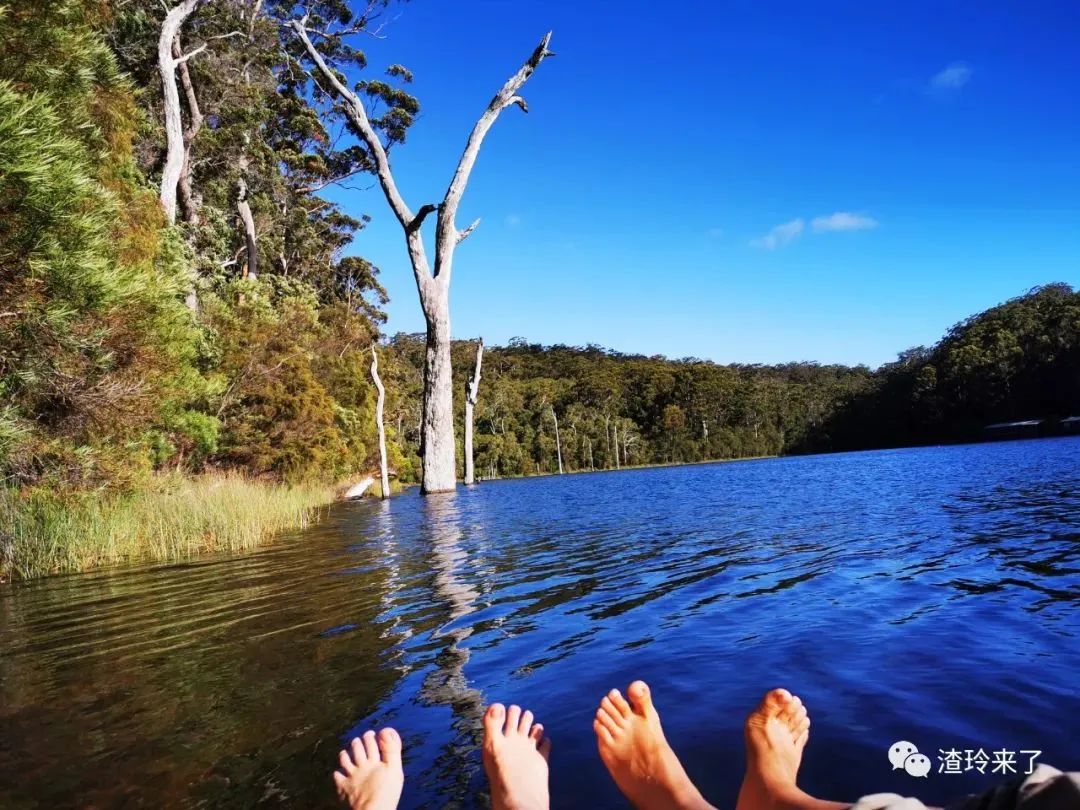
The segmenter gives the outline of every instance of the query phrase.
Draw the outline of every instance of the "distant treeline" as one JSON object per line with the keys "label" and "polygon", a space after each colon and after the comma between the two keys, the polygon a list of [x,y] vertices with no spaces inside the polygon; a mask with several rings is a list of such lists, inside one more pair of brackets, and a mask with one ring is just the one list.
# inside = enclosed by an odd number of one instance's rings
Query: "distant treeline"
{"label": "distant treeline", "polygon": [[[596,347],[543,346],[520,339],[485,351],[476,420],[476,466],[479,476],[525,475],[557,471],[556,418],[564,470],[603,469],[622,466],[978,440],[987,423],[1034,417],[1061,417],[1080,411],[1080,295],[1064,283],[1044,286],[956,325],[936,346],[909,349],[880,370],[803,362],[778,365],[720,365],[707,361],[626,355]],[[396,335],[387,348],[397,358],[399,398],[394,405],[393,432],[408,456],[416,452],[423,336]],[[454,364],[460,392],[472,371],[476,343],[463,340],[455,345]]]}
{"label": "distant treeline", "polygon": [[901,353],[897,361],[883,367],[868,378],[866,387],[842,403],[805,444],[791,449],[842,450],[978,440],[988,424],[1023,419],[1057,419],[1080,413],[1080,294],[1063,282],[1042,287],[956,324],[933,348],[917,347]]}

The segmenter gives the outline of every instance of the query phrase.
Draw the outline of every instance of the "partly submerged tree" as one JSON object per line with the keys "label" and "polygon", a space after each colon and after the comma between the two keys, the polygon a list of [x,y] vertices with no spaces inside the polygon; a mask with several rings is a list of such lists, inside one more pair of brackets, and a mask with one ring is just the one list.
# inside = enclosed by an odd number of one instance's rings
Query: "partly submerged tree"
{"label": "partly submerged tree", "polygon": [[[441,202],[424,204],[415,212],[402,197],[392,173],[387,152],[391,144],[404,138],[404,130],[416,112],[415,101],[404,94],[395,94],[384,82],[366,81],[350,89],[344,70],[362,60],[347,44],[347,38],[368,28],[370,17],[383,3],[373,3],[357,18],[343,2],[324,2],[305,9],[303,15],[287,22],[303,49],[308,68],[313,71],[318,92],[326,92],[337,101],[333,109],[342,111],[350,123],[353,135],[362,143],[386,198],[403,231],[427,327],[421,431],[422,487],[424,492],[446,491],[455,488],[456,475],[449,297],[453,258],[457,245],[470,235],[478,222],[459,230],[456,221],[458,207],[486,135],[502,111],[514,104],[527,112],[526,102],[518,93],[543,59],[549,56],[550,33],[545,36],[522,67],[497,92],[476,123]],[[421,230],[427,215],[436,214],[434,266],[429,261]],[[384,99],[393,105],[383,117],[372,119],[361,95]],[[408,80],[409,72],[397,64],[389,69],[389,74]]]}
{"label": "partly submerged tree", "polygon": [[481,376],[484,345],[482,337],[477,342],[475,365],[474,363],[472,376],[466,384],[465,396],[466,400],[464,419],[464,446],[465,464],[464,483],[469,486],[475,482],[474,459],[474,412],[478,399]]}

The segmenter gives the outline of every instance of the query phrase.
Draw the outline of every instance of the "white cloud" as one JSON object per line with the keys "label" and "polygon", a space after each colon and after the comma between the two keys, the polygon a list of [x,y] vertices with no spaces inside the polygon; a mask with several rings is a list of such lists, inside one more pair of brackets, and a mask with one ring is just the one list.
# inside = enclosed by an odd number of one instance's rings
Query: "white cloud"
{"label": "white cloud", "polygon": [[876,228],[879,223],[871,217],[845,212],[836,212],[830,215],[814,217],[811,223],[812,230],[817,233],[866,230]]}
{"label": "white cloud", "polygon": [[504,221],[507,227],[516,228],[520,226],[522,222],[521,216],[515,213],[511,213],[506,216]]}
{"label": "white cloud", "polygon": [[801,217],[789,222],[775,226],[764,236],[751,240],[752,246],[770,250],[789,244],[801,234],[805,227],[805,222]]}
{"label": "white cloud", "polygon": [[954,94],[960,91],[970,80],[973,74],[971,66],[964,62],[956,62],[949,65],[931,78],[929,84],[930,91],[939,94]]}

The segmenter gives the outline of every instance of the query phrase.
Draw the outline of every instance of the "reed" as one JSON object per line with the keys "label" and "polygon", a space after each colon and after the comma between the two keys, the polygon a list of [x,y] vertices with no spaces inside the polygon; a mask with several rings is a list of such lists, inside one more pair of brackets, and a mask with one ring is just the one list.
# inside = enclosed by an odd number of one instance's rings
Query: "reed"
{"label": "reed", "polygon": [[146,490],[125,494],[82,493],[75,495],[60,495],[42,490],[0,490],[0,577],[25,579],[135,561],[181,560],[212,551],[239,551],[254,548],[281,531],[304,528],[335,495],[330,487],[310,485],[288,486],[254,481],[237,476],[214,475],[191,479],[175,476],[160,477]]}

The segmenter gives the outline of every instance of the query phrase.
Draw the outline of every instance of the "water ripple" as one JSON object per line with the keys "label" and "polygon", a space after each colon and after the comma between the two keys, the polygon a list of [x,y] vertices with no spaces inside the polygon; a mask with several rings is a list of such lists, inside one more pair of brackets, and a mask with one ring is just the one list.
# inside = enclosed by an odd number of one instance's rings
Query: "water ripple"
{"label": "water ripple", "polygon": [[[926,746],[1038,748],[1063,765],[1080,763],[1080,742],[1059,721],[1080,711],[1074,676],[1080,669],[1080,440],[1064,440],[857,454],[490,483],[450,495],[341,506],[321,525],[255,554],[95,573],[0,588],[0,805],[179,806],[328,805],[327,775],[340,740],[373,724],[395,723],[406,739],[409,779],[405,807],[480,806],[483,787],[477,748],[483,706],[493,699],[528,701],[556,740],[555,801],[561,807],[612,807],[614,794],[593,753],[588,720],[600,694],[639,675],[651,679],[662,698],[666,725],[691,772],[718,804],[731,805],[739,774],[739,720],[758,693],[780,681],[800,691],[815,717],[815,740],[808,753],[806,788],[842,798],[882,790],[911,790],[892,776],[881,752],[898,736]],[[927,785],[929,802],[980,787],[975,777]],[[54,764],[60,750],[69,764],[59,779]]]}

